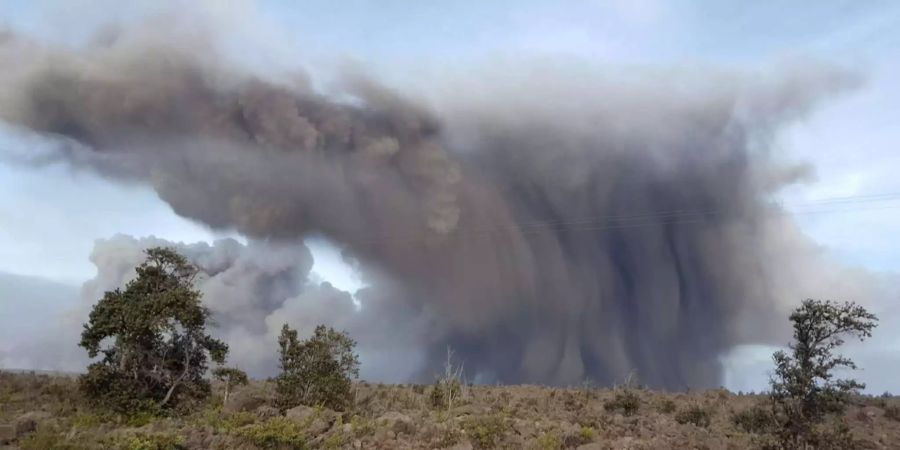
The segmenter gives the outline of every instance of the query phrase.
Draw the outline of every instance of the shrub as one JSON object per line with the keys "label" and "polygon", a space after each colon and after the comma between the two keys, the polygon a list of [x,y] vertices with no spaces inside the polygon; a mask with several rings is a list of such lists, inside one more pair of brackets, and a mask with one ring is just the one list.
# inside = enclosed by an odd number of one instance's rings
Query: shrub
{"label": "shrub", "polygon": [[463,426],[471,440],[473,447],[477,449],[492,449],[498,446],[502,437],[506,430],[506,424],[503,418],[497,415],[473,417],[463,422]]}
{"label": "shrub", "polygon": [[446,427],[440,434],[436,446],[438,448],[443,448],[455,446],[457,444],[461,441],[463,436],[461,431],[454,427]]}
{"label": "shrub", "polygon": [[670,399],[663,399],[657,406],[657,411],[663,414],[671,414],[677,409],[674,401]]}
{"label": "shrub", "polygon": [[19,443],[19,447],[23,450],[87,450],[95,448],[86,443],[80,442],[75,442],[66,438],[65,434],[46,427],[39,427],[36,431],[30,434]]}
{"label": "shrub", "polygon": [[566,434],[562,440],[562,446],[565,448],[574,448],[593,442],[595,434],[593,428],[589,426],[582,426],[577,432]]}
{"label": "shrub", "polygon": [[594,441],[594,428],[587,426],[582,426],[579,431],[579,437],[586,443]]}
{"label": "shrub", "polygon": [[771,431],[776,424],[776,420],[771,411],[759,406],[755,406],[748,409],[740,411],[732,415],[731,419],[733,424],[746,432],[758,434],[763,434]]}
{"label": "shrub", "polygon": [[444,365],[444,373],[438,377],[436,379],[431,392],[430,400],[433,407],[440,408],[452,409],[453,405],[461,400],[463,393],[463,369],[462,365],[454,365],[453,360],[453,353],[452,349],[448,347],[447,352],[447,358]]}
{"label": "shrub", "polygon": [[436,408],[442,408],[446,407],[446,398],[444,390],[444,386],[441,384],[439,380],[436,380],[430,392],[429,399],[432,406]]}
{"label": "shrub", "polygon": [[563,448],[563,443],[561,438],[558,432],[554,431],[550,431],[539,436],[535,443],[533,447],[534,450],[558,450]]}
{"label": "shrub", "polygon": [[604,405],[604,409],[609,412],[619,411],[626,416],[632,416],[638,412],[640,405],[640,397],[630,389],[625,389],[616,393],[614,399],[605,403]]}
{"label": "shrub", "polygon": [[705,428],[709,426],[711,422],[711,415],[709,412],[698,405],[694,405],[678,412],[675,416],[675,420],[680,424],[687,424],[689,423],[699,427]]}
{"label": "shrub", "polygon": [[884,417],[888,419],[900,422],[900,406],[893,405],[891,406],[887,406],[884,410]]}
{"label": "shrub", "polygon": [[315,328],[313,336],[301,343],[297,337],[297,331],[284,324],[279,340],[282,373],[276,379],[276,404],[283,410],[300,405],[315,406],[323,406],[336,410],[344,410],[352,401],[352,379],[358,377],[359,369],[358,357],[354,352],[355,342],[345,333],[320,325]]}
{"label": "shrub", "polygon": [[269,449],[273,449],[287,447],[293,449],[303,449],[307,448],[305,436],[302,426],[294,422],[282,417],[277,417],[266,421],[241,427],[231,433],[258,447]]}
{"label": "shrub", "polygon": [[795,448],[825,450],[843,450],[860,448],[853,437],[848,425],[838,418],[835,417],[830,420],[815,424],[811,432],[806,436],[804,441],[798,446],[793,442],[785,442],[782,436],[782,448],[792,449]]}
{"label": "shrub", "polygon": [[243,426],[255,423],[258,417],[253,413],[244,411],[231,413],[226,413],[217,408],[205,409],[202,414],[197,416],[193,423],[196,426],[204,427],[205,426],[211,427],[218,432],[222,432],[229,433]]}
{"label": "shrub", "polygon": [[179,450],[184,448],[184,442],[182,437],[171,433],[153,433],[151,434],[142,433],[138,434],[119,438],[115,440],[114,448],[121,450]]}
{"label": "shrub", "polygon": [[72,426],[78,428],[94,428],[100,426],[101,424],[111,422],[115,420],[116,417],[108,414],[92,412],[78,412],[72,419]]}
{"label": "shrub", "polygon": [[210,392],[209,383],[202,378],[207,369],[208,358],[222,364],[227,353],[227,345],[207,335],[205,328],[210,312],[200,304],[201,293],[193,288],[193,279],[199,270],[174,250],[166,248],[146,249],[147,260],[136,268],[137,277],[126,285],[125,290],[108,291],[93,308],[85,325],[79,345],[85,348],[91,358],[103,355],[102,359],[89,365],[87,373],[80,378],[81,389],[92,404],[120,413],[131,414],[147,410],[155,414],[188,401],[207,397]]}

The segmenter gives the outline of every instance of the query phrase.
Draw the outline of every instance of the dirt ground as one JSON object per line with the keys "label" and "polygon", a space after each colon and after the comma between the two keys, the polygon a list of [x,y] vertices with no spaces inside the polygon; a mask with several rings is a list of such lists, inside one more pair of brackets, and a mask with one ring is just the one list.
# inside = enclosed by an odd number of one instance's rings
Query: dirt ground
{"label": "dirt ground", "polygon": [[[766,398],[755,395],[741,395],[722,390],[685,393],[666,393],[635,388],[599,389],[590,387],[558,388],[535,386],[468,386],[451,403],[432,404],[432,386],[357,384],[355,405],[349,411],[337,412],[325,409],[301,407],[281,412],[272,407],[273,385],[259,380],[237,390],[223,407],[220,385],[211,399],[190,413],[168,418],[141,417],[121,418],[97,413],[87,408],[73,377],[0,373],[0,449],[120,449],[135,450],[176,449],[339,448],[354,449],[564,449],[731,449],[760,448],[769,440],[761,412]],[[859,449],[900,449],[900,397],[858,397],[842,417]]]}

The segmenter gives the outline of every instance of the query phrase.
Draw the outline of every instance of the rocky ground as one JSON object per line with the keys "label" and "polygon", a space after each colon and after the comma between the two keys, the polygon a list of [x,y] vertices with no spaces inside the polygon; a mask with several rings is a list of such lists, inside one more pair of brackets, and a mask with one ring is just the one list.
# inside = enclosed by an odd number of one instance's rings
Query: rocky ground
{"label": "rocky ground", "polygon": [[[344,413],[301,406],[282,413],[272,407],[272,384],[258,381],[235,392],[223,408],[219,385],[213,398],[193,412],[170,418],[113,417],[89,410],[80,396],[73,377],[0,373],[0,449],[116,449],[139,450],[172,449],[342,448],[353,449],[481,449],[494,448],[527,449],[738,449],[759,447],[767,443],[764,397],[717,390],[687,393],[665,393],[640,389],[555,388],[534,386],[468,386],[451,405],[433,405],[430,386],[358,384],[354,408]],[[858,448],[900,448],[900,397],[859,397],[843,416]]]}

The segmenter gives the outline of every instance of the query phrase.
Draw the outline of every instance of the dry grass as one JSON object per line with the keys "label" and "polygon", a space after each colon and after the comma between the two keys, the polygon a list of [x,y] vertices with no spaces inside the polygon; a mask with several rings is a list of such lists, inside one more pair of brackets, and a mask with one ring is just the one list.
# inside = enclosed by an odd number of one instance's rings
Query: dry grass
{"label": "dry grass", "polygon": [[[0,373],[0,424],[34,420],[37,427],[14,444],[23,449],[122,449],[127,450],[301,448],[425,449],[440,448],[556,449],[584,447],[599,449],[665,449],[674,448],[737,449],[759,447],[771,425],[761,396],[737,395],[723,390],[689,393],[664,393],[634,388],[596,389],[586,386],[568,389],[531,386],[469,386],[449,410],[443,403],[436,408],[431,401],[432,386],[358,383],[355,387],[355,405],[345,414],[313,409],[301,419],[283,416],[271,407],[273,385],[257,381],[235,391],[227,408],[222,409],[220,391],[199,410],[186,416],[168,418],[111,416],[88,410],[71,377]],[[843,417],[862,448],[900,448],[900,398],[859,398]]]}

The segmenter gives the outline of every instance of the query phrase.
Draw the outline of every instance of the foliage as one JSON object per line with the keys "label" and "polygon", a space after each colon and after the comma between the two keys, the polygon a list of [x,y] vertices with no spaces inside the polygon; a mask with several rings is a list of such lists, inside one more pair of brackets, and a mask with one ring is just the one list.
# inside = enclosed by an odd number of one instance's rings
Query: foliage
{"label": "foliage", "polygon": [[67,438],[64,434],[46,427],[39,427],[36,431],[30,434],[19,443],[19,447],[23,450],[88,450],[92,447],[86,443],[76,442]]}
{"label": "foliage", "polygon": [[307,448],[306,439],[302,426],[288,419],[281,417],[277,417],[262,422],[241,427],[233,431],[233,434],[258,447],[269,449],[278,448],[304,449]]}
{"label": "foliage", "polygon": [[823,450],[847,450],[859,448],[858,444],[854,439],[849,427],[845,422],[836,417],[830,420],[815,424],[809,434],[803,437],[806,439],[798,445],[795,441],[785,441],[783,435],[781,438],[781,444],[783,448],[791,449],[795,448]]}
{"label": "foliage", "polygon": [[887,406],[884,410],[884,417],[888,419],[900,422],[900,406],[894,405],[890,405],[892,406]]}
{"label": "foliage", "polygon": [[106,413],[88,412],[79,412],[74,415],[72,419],[72,427],[84,429],[97,427],[105,423],[113,422],[116,417]]}
{"label": "foliage", "polygon": [[498,446],[503,435],[507,429],[507,425],[503,417],[496,415],[491,415],[487,416],[473,417],[463,421],[463,427],[469,436],[472,444],[475,449],[492,449]]}
{"label": "foliage", "polygon": [[558,450],[564,447],[562,439],[557,431],[550,431],[539,436],[532,448],[535,450]]}
{"label": "foliage", "polygon": [[[200,304],[201,293],[193,288],[193,281],[198,269],[169,247],[146,249],[147,260],[136,268],[137,277],[127,284],[124,291],[119,289],[107,292],[93,308],[83,331],[80,344],[92,358],[102,355],[102,359],[90,365],[80,380],[81,389],[93,404],[118,412],[130,414],[140,411],[160,412],[191,400],[201,399],[209,395],[209,383],[203,379],[208,359],[222,364],[227,353],[227,345],[207,335],[205,329],[210,312]],[[108,341],[109,347],[100,347]]]}
{"label": "foliage", "polygon": [[826,415],[840,412],[844,410],[851,395],[856,393],[865,386],[852,379],[834,379],[833,369],[842,368],[855,369],[856,365],[848,358],[834,354],[835,350],[844,343],[843,337],[848,335],[863,340],[870,337],[878,318],[853,302],[840,303],[807,299],[791,315],[794,341],[789,347],[791,352],[778,351],[773,356],[776,367],[770,382],[774,413],[780,424],[782,445],[791,448],[803,447],[818,439],[816,425],[822,423]]}
{"label": "foliage", "polygon": [[673,413],[677,409],[674,401],[670,399],[663,399],[657,406],[657,411],[663,414],[669,414]]}
{"label": "foliage", "polygon": [[276,404],[283,410],[300,405],[315,406],[323,406],[336,410],[344,410],[352,401],[352,379],[358,378],[359,368],[358,356],[354,352],[355,342],[345,333],[320,325],[315,328],[313,335],[307,340],[300,342],[297,337],[297,331],[284,324],[279,338],[281,373],[276,379]]}
{"label": "foliage", "polygon": [[178,450],[184,448],[184,441],[182,437],[176,434],[170,433],[140,433],[134,435],[123,437],[116,440],[114,447],[120,450]]}
{"label": "foliage", "polygon": [[678,412],[675,416],[675,420],[680,424],[687,424],[689,423],[699,427],[705,428],[709,426],[711,422],[711,415],[709,412],[698,405],[693,405]]}
{"label": "foliage", "polygon": [[444,373],[436,378],[431,392],[430,399],[432,406],[436,408],[445,408],[448,410],[453,408],[454,403],[458,403],[462,399],[464,383],[463,382],[463,366],[453,364],[453,350],[447,347],[447,358],[444,365]]}
{"label": "foliage", "polygon": [[561,444],[563,448],[576,448],[582,445],[593,442],[595,438],[595,433],[593,428],[589,426],[581,426],[577,432],[567,434],[563,436]]}
{"label": "foliage", "polygon": [[447,405],[445,392],[444,385],[437,378],[430,392],[429,398],[432,406],[436,408],[443,408]]}
{"label": "foliage", "polygon": [[638,395],[630,389],[623,389],[615,393],[614,399],[605,403],[604,405],[604,409],[609,412],[619,411],[626,416],[632,416],[638,412],[640,405],[640,399]]}
{"label": "foliage", "polygon": [[194,425],[202,427],[210,427],[219,432],[229,433],[239,428],[257,422],[257,416],[251,412],[243,411],[230,413],[224,412],[219,407],[212,407],[205,409],[194,418]]}
{"label": "foliage", "polygon": [[733,424],[743,430],[749,433],[762,434],[766,433],[772,430],[776,423],[775,418],[770,410],[759,406],[753,407],[740,411],[732,415],[731,419]]}
{"label": "foliage", "polygon": [[585,443],[594,441],[594,428],[587,426],[582,426],[579,431],[579,436]]}
{"label": "foliage", "polygon": [[235,386],[248,384],[248,378],[246,373],[240,369],[227,367],[217,367],[212,373],[214,378],[224,383],[225,387],[223,402],[223,405],[227,404],[231,390]]}

